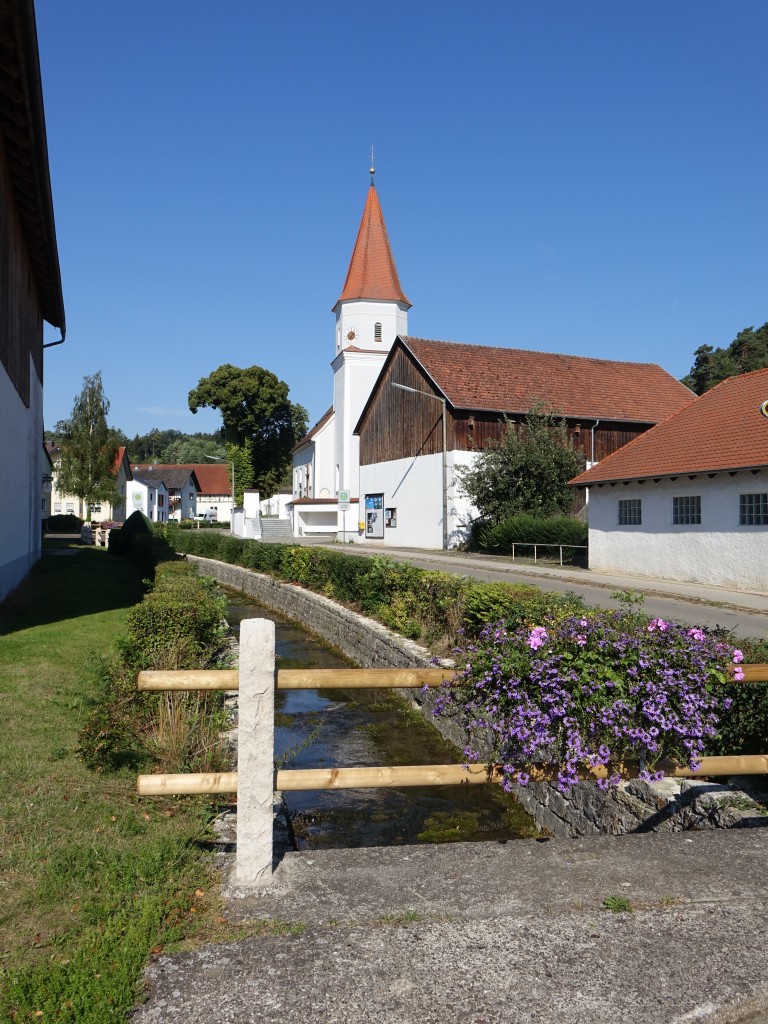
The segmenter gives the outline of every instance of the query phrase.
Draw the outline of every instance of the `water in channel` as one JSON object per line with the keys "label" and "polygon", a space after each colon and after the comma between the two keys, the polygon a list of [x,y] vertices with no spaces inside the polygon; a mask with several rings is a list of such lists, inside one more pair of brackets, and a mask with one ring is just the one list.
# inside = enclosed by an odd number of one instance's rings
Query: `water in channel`
{"label": "water in channel", "polygon": [[[501,841],[539,835],[534,822],[519,804],[495,785],[388,788],[384,789],[290,792],[283,795],[299,849],[489,840]],[[285,769],[440,763],[455,763],[461,755],[395,693],[387,690],[299,690],[277,692],[275,714],[275,758]],[[242,619],[260,617],[276,622],[276,648],[279,668],[322,668],[349,667],[349,663],[298,626],[233,591],[229,591],[229,622],[237,633]]]}

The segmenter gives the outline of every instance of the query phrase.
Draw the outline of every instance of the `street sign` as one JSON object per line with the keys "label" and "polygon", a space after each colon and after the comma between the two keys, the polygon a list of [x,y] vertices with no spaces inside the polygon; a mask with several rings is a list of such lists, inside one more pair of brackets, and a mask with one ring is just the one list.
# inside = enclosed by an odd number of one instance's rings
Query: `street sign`
{"label": "street sign", "polygon": [[338,493],[338,500],[339,510],[343,512],[348,511],[351,505],[350,498],[350,492],[347,490],[340,490]]}

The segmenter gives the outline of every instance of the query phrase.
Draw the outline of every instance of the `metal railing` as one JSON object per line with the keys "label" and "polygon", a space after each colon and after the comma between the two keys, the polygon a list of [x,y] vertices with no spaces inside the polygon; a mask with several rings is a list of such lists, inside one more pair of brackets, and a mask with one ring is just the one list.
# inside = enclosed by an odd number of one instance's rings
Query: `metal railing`
{"label": "metal railing", "polygon": [[[251,619],[241,622],[239,670],[149,671],[139,672],[138,687],[143,691],[237,690],[239,694],[238,721],[238,768],[237,772],[139,775],[137,788],[140,796],[238,793],[237,880],[245,884],[266,884],[271,876],[273,801],[275,791],[304,791],[308,790],[500,783],[501,773],[494,765],[478,764],[468,767],[463,764],[274,770],[274,696],[276,690],[435,687],[455,675],[451,668],[381,669],[321,669],[275,670],[275,626],[270,620]],[[714,775],[768,774],[768,754],[703,757],[697,772],[670,761],[658,765],[669,777],[680,778]],[[579,777],[596,780],[617,772],[624,778],[637,777],[641,765],[624,764],[584,768]],[[557,765],[537,764],[525,767],[533,781],[548,781],[557,778]],[[768,682],[768,665],[742,665],[745,683]]]}

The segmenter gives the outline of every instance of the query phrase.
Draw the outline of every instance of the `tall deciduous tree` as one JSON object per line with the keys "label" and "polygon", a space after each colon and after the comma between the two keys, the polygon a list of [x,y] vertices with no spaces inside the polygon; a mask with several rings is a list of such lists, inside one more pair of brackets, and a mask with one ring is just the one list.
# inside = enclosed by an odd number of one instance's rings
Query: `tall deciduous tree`
{"label": "tall deciduous tree", "polygon": [[715,348],[709,345],[702,345],[694,352],[694,363],[689,374],[681,381],[697,394],[701,395],[728,377],[768,367],[768,321],[756,330],[752,327],[743,329],[728,346]]}
{"label": "tall deciduous tree", "polygon": [[56,427],[63,426],[62,455],[57,486],[62,493],[75,495],[85,503],[87,520],[91,518],[91,506],[102,501],[114,504],[118,499],[116,484],[115,464],[118,448],[118,439],[107,423],[109,402],[104,393],[100,371],[92,376],[85,376],[80,394],[75,399],[70,419]]}
{"label": "tall deciduous tree", "polygon": [[540,404],[534,404],[523,424],[509,423],[502,440],[481,450],[473,464],[456,470],[462,490],[470,498],[482,517],[496,523],[520,512],[546,517],[569,512],[573,504],[573,494],[566,483],[584,469],[585,462],[583,454],[574,448],[567,437],[565,422],[551,410]]}
{"label": "tall deciduous tree", "polygon": [[197,387],[189,392],[189,408],[194,414],[202,407],[214,407],[222,413],[226,443],[242,448],[249,442],[253,484],[265,495],[273,493],[279,485],[290,462],[290,450],[306,430],[307,414],[303,407],[290,401],[288,385],[269,371],[257,366],[242,369],[225,363],[207,377],[200,380]]}

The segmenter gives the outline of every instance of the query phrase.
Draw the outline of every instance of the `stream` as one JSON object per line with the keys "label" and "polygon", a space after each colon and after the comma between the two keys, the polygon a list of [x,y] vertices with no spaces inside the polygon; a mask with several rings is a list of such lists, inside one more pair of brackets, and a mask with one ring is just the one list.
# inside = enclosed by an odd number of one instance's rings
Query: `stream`
{"label": "stream", "polygon": [[[540,835],[533,820],[515,799],[492,785],[386,788],[382,789],[290,792],[283,797],[298,849],[333,848],[464,841],[503,841]],[[394,691],[357,690],[313,690],[277,691],[275,709],[275,758],[280,768],[307,768],[456,763],[462,755]],[[350,667],[350,663],[299,626],[258,605],[237,591],[226,591],[229,599],[228,621],[237,634],[242,619],[257,617],[275,621],[278,668],[321,668]]]}

